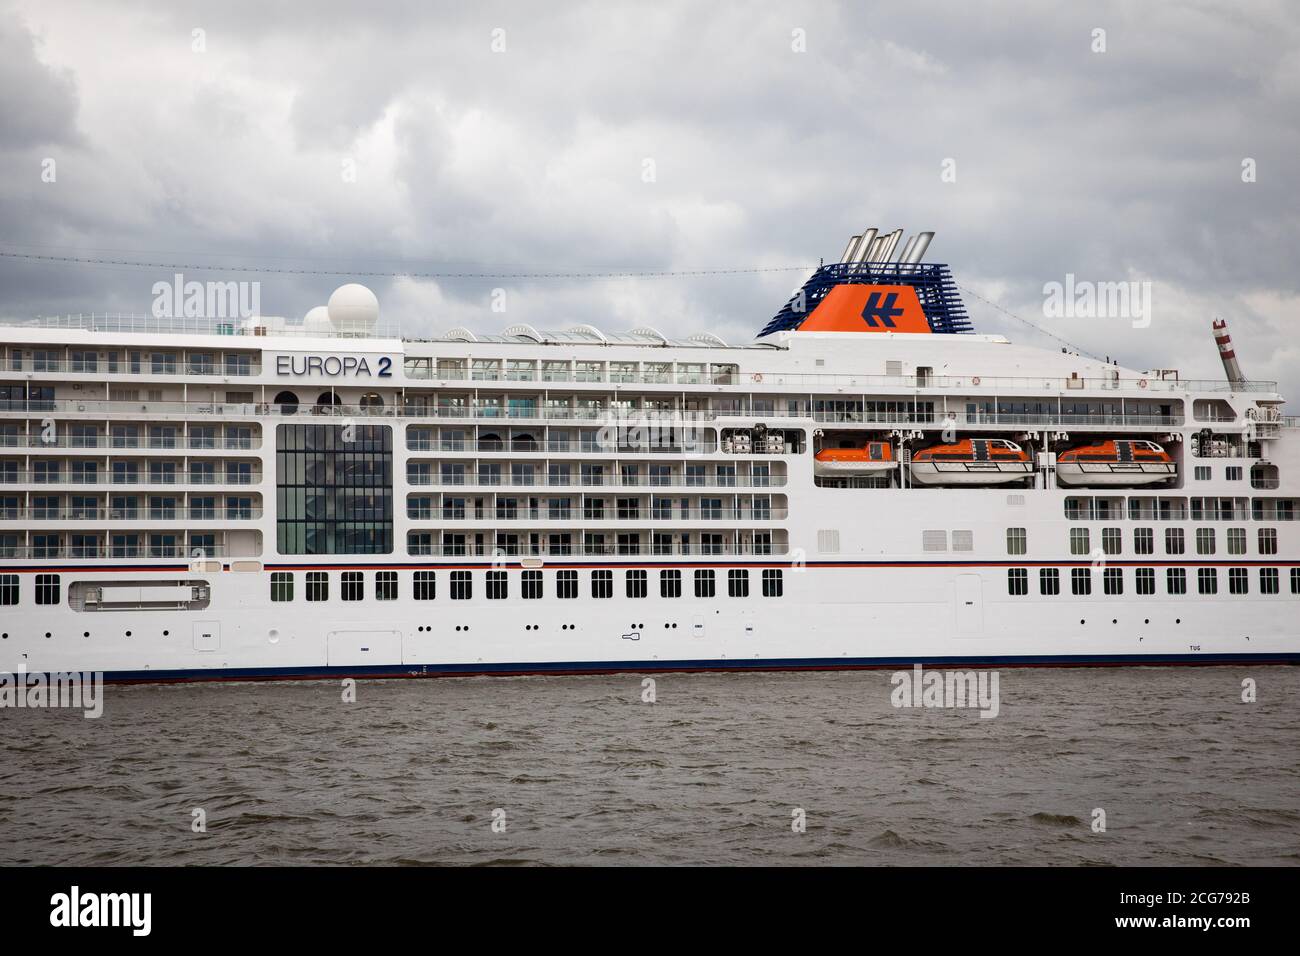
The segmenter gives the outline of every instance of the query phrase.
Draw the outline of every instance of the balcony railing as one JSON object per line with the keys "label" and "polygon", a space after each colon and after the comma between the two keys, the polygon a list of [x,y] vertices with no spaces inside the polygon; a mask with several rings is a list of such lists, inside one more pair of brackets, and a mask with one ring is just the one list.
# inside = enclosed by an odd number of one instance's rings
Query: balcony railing
{"label": "balcony railing", "polygon": [[747,544],[685,544],[675,542],[661,545],[648,544],[635,548],[625,545],[607,545],[600,547],[582,545],[551,547],[544,545],[534,548],[521,546],[512,548],[507,547],[439,545],[422,546],[408,543],[408,553],[413,556],[478,557],[559,557],[582,556],[613,556],[629,558],[640,558],[660,556],[727,556],[738,555],[783,558],[789,555],[783,545]]}
{"label": "balcony railing", "polygon": [[[768,509],[698,508],[655,510],[648,507],[634,511],[611,508],[601,513],[583,512],[580,520],[585,524],[598,523],[656,522],[686,520],[713,521],[723,520],[756,521],[786,520],[789,509],[774,507]],[[484,509],[481,514],[469,509],[444,508],[426,511],[418,509],[415,515],[407,514],[414,520],[434,520],[434,514],[442,521],[460,521],[488,523],[507,521],[575,521],[578,509],[551,517],[548,508]]]}
{"label": "balcony railing", "polygon": [[[308,423],[325,419],[378,419],[469,422],[502,421],[526,423],[583,422],[599,425],[608,424],[632,428],[643,422],[659,428],[684,428],[726,419],[757,421],[811,420],[824,423],[865,424],[884,426],[909,425],[941,426],[948,413],[960,424],[1017,427],[1066,427],[1077,426],[1154,428],[1180,426],[1186,421],[1184,415],[1112,414],[966,412],[965,408],[927,411],[882,412],[847,410],[721,408],[683,411],[648,409],[472,406],[431,407],[420,404],[396,405],[298,405],[288,414],[272,403],[189,402],[142,399],[134,401],[91,399],[0,400],[0,413],[48,414],[55,413],[108,417],[171,416],[200,420],[207,418],[267,418]],[[433,441],[412,435],[414,441]]]}
{"label": "balcony railing", "polygon": [[[69,545],[56,547],[38,546],[0,546],[0,559],[171,559],[198,560],[204,558],[232,556],[224,544],[202,548],[189,548],[179,545],[169,546],[154,546],[144,542],[134,545],[116,545],[102,542],[93,546],[77,546]],[[254,555],[234,555],[241,557],[257,557]]]}
{"label": "balcony railing", "polygon": [[42,508],[38,507],[10,508],[0,506],[0,520],[75,521],[147,521],[210,520],[214,521],[233,520],[251,520],[263,517],[262,507],[233,508],[221,507],[208,508],[179,506],[168,508],[155,508],[147,506],[132,508],[104,508],[92,509],[81,507]]}
{"label": "balcony railing", "polygon": [[631,481],[619,475],[591,476],[569,476],[561,480],[549,475],[525,477],[510,475],[494,476],[421,474],[407,473],[407,483],[411,485],[461,488],[514,487],[562,489],[599,488],[660,488],[668,490],[686,488],[720,488],[745,489],[785,487],[788,481],[785,476],[717,478],[685,478],[678,476],[665,480],[652,476],[639,476]]}
{"label": "balcony railing", "polygon": [[86,472],[48,472],[0,470],[0,485],[30,484],[35,485],[94,485],[113,486],[232,485],[241,486],[259,484],[262,480],[262,472],[198,474],[183,472],[164,474],[153,474],[146,472],[124,473],[114,473],[106,471]]}
{"label": "balcony railing", "polygon": [[261,448],[261,438],[225,437],[212,438],[143,436],[134,438],[98,435],[93,436],[61,435],[48,440],[38,435],[26,435],[0,434],[0,448],[96,449],[125,450],[170,450],[179,449],[202,450],[253,450]]}
{"label": "balcony railing", "polygon": [[187,377],[249,377],[261,375],[261,364],[238,362],[205,362],[180,361],[157,363],[147,360],[136,362],[129,359],[120,359],[115,362],[109,359],[94,360],[25,358],[12,357],[0,367],[0,371],[46,374],[101,375],[137,375]]}

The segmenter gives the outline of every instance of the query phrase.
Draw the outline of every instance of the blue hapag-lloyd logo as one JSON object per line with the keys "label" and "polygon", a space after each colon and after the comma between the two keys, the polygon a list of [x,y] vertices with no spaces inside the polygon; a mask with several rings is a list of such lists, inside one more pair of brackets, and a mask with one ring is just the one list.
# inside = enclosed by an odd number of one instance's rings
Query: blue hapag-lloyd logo
{"label": "blue hapag-lloyd logo", "polygon": [[876,328],[882,327],[889,328],[896,328],[894,319],[903,315],[904,309],[896,305],[898,293],[892,292],[885,295],[883,305],[880,292],[871,292],[862,311],[861,316],[869,327]]}

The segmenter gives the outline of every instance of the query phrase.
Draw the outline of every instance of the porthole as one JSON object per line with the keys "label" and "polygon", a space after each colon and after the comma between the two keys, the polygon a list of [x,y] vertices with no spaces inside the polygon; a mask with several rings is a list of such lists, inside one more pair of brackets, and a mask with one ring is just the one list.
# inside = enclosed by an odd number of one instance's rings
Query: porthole
{"label": "porthole", "polygon": [[126,637],[131,637],[132,635],[132,631],[128,630],[124,633]]}
{"label": "porthole", "polygon": [[163,632],[163,636],[169,636],[170,632],[169,630],[164,630]]}
{"label": "porthole", "polygon": [[50,639],[52,635],[51,632],[45,632],[45,638]]}
{"label": "porthole", "polygon": [[91,636],[89,631],[85,631],[84,633],[83,631],[83,637],[89,638],[87,637]]}

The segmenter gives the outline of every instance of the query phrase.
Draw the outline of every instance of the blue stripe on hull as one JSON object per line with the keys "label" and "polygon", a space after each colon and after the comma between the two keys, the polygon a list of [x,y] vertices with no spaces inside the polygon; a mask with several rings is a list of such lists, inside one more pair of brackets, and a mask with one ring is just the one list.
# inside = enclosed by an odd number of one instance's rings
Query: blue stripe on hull
{"label": "blue stripe on hull", "polygon": [[733,660],[542,662],[490,664],[406,664],[342,667],[247,668],[104,672],[106,683],[157,683],[238,680],[242,681],[365,678],[556,675],[730,671],[806,671],[910,668],[917,663],[927,667],[1075,667],[1173,665],[1208,666],[1239,663],[1262,664],[1300,664],[1300,653],[1261,654],[1139,655],[997,656],[888,658],[828,658]]}

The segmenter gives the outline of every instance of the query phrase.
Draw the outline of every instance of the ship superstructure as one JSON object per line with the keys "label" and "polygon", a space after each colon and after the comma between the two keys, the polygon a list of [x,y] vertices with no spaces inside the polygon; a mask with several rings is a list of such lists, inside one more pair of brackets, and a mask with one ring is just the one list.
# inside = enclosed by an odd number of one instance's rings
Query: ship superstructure
{"label": "ship superstructure", "polygon": [[1300,440],[1274,383],[1246,381],[1232,358],[1231,380],[1187,380],[1168,368],[1142,371],[972,332],[947,266],[921,261],[931,237],[869,232],[852,240],[841,262],[819,268],[751,343],[734,347],[708,332],[678,340],[649,327],[615,334],[584,325],[549,331],[518,324],[492,336],[457,328],[433,340],[402,340],[381,327],[373,294],[347,285],[300,322],[79,316],[0,325],[0,671],[99,671],[120,680],[689,669],[895,666],[918,661],[1021,664],[1297,661],[1300,643],[1292,618],[1300,591]]}

